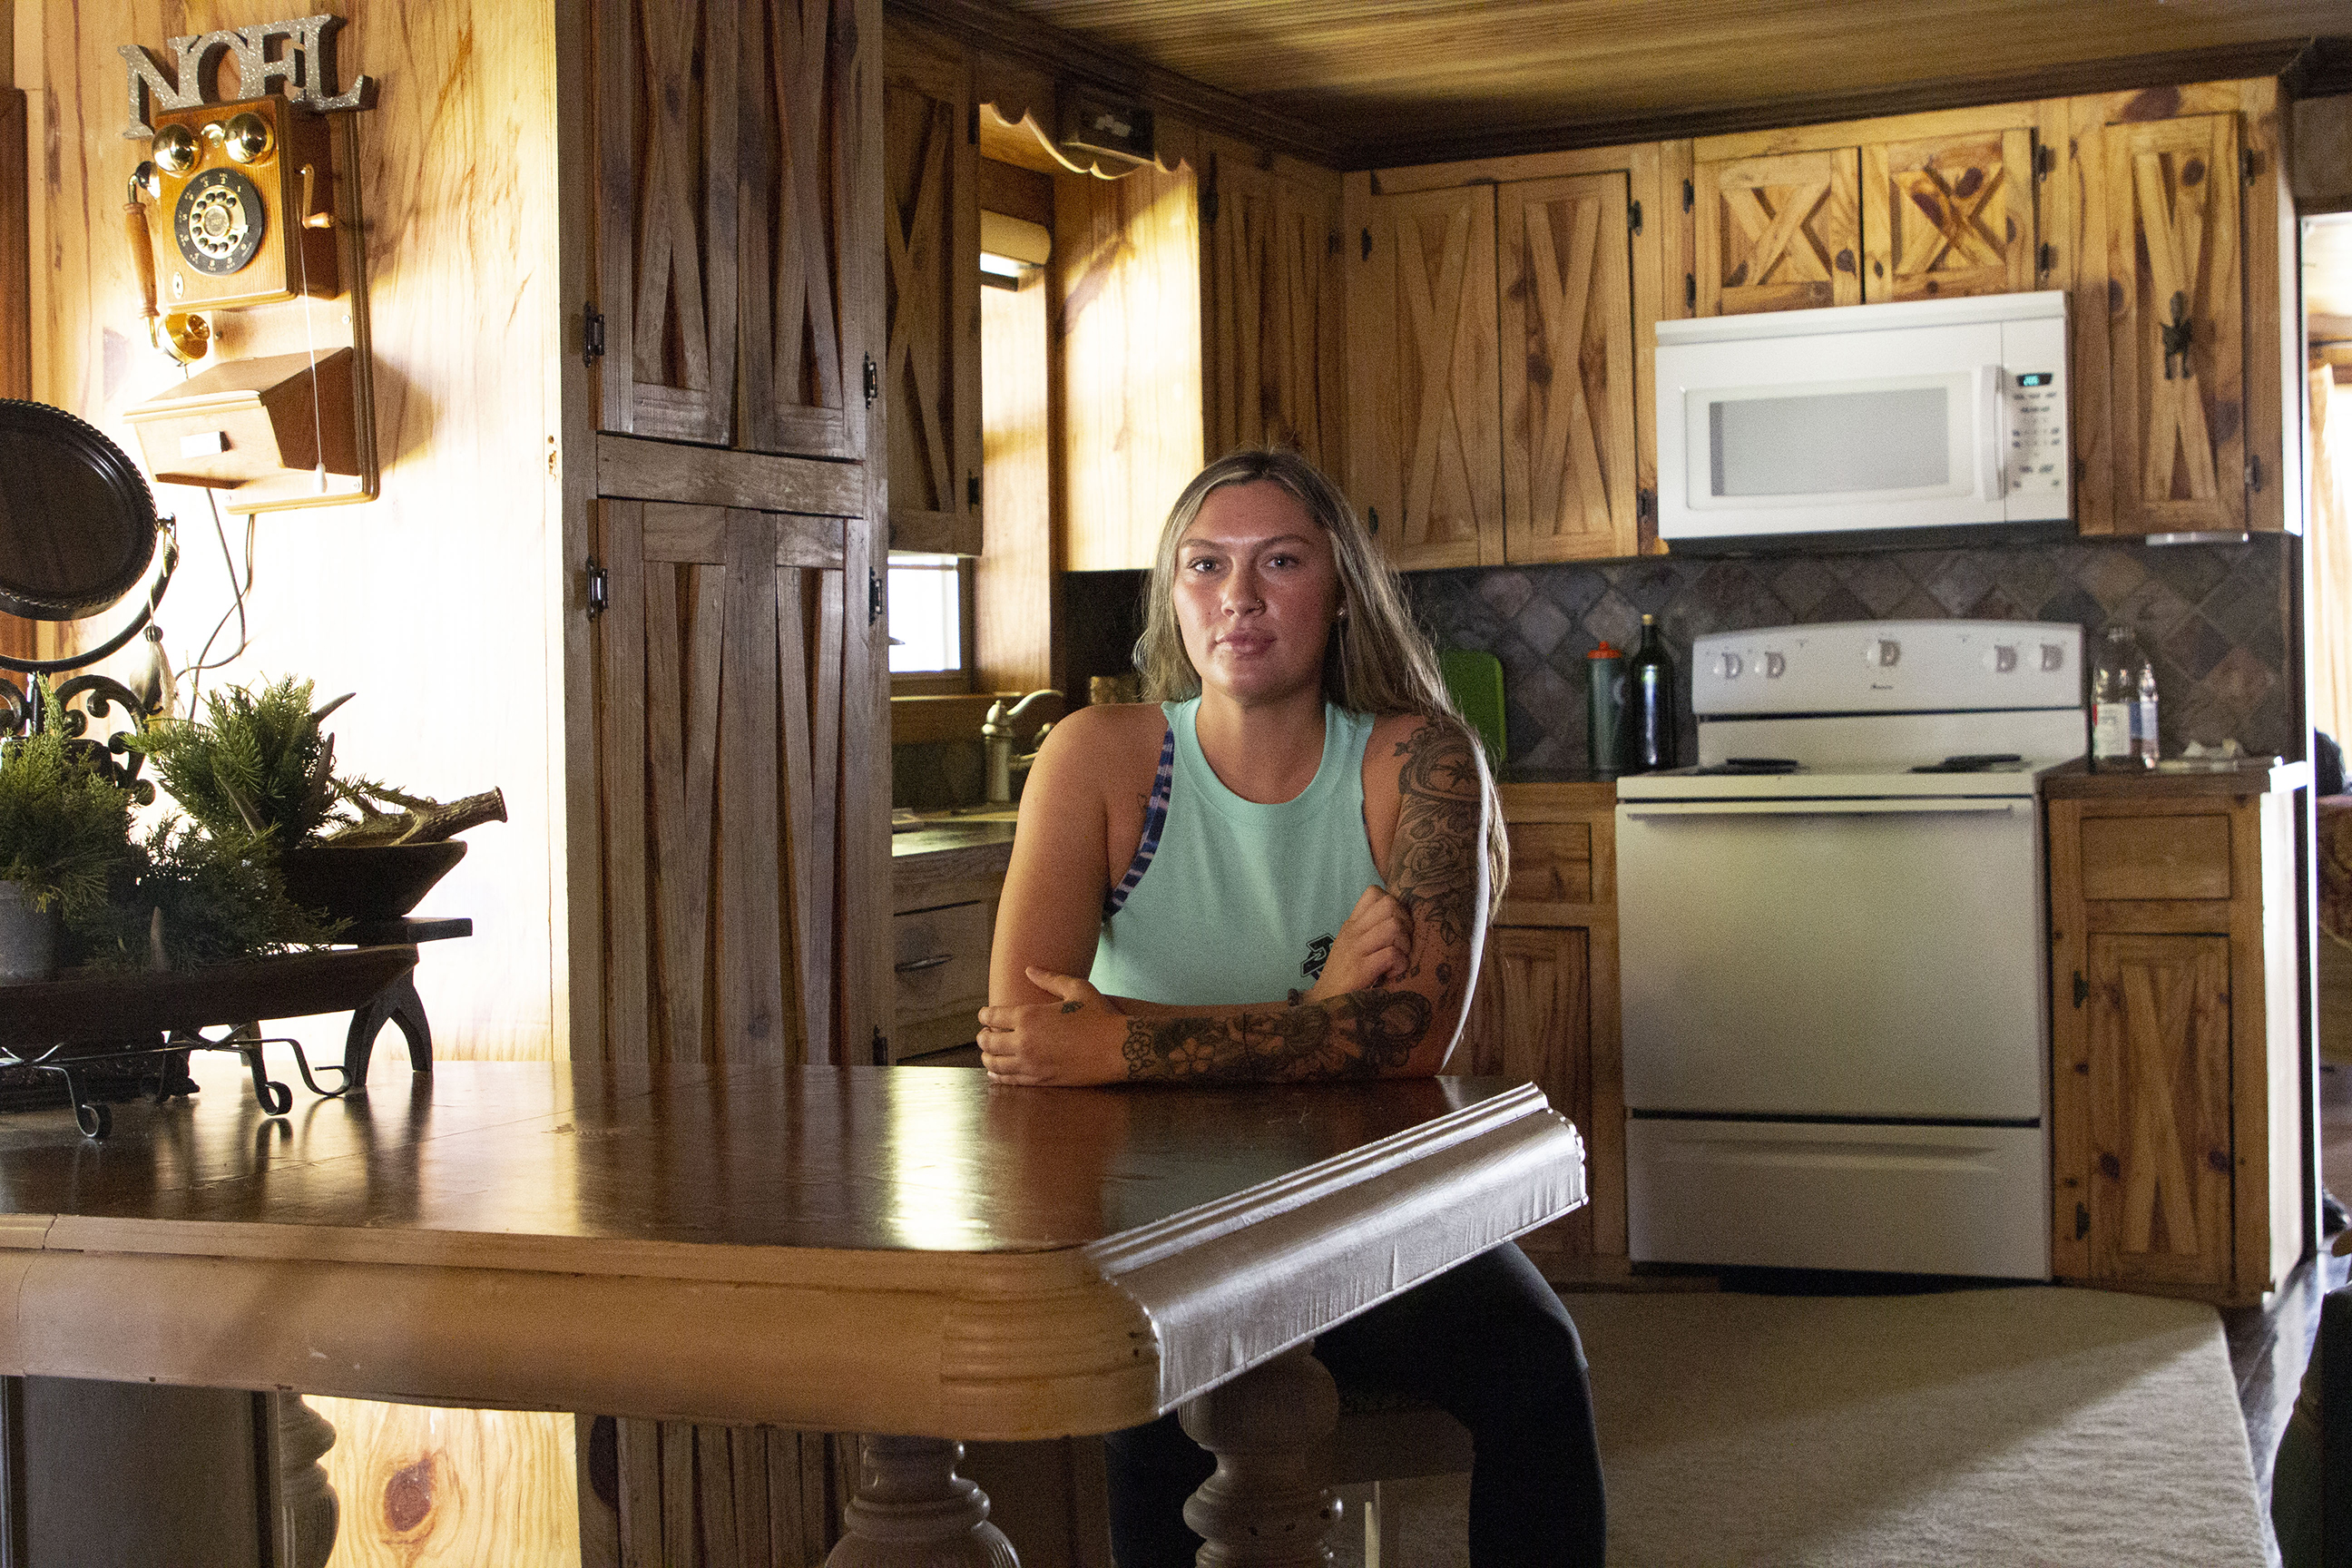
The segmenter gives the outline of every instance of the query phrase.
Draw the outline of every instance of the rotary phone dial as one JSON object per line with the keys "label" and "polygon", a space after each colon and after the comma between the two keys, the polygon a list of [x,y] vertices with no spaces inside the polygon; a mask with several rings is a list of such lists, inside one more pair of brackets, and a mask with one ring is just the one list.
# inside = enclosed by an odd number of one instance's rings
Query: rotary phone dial
{"label": "rotary phone dial", "polygon": [[[149,158],[131,175],[126,226],[140,274],[151,337],[173,358],[185,362],[205,353],[211,333],[197,307],[242,307],[289,300],[301,293],[332,296],[336,289],[331,213],[316,209],[328,169],[326,140],[318,117],[275,97],[159,115]],[[154,245],[146,212],[148,202],[169,213],[169,250]],[[159,263],[169,298],[158,308]]]}

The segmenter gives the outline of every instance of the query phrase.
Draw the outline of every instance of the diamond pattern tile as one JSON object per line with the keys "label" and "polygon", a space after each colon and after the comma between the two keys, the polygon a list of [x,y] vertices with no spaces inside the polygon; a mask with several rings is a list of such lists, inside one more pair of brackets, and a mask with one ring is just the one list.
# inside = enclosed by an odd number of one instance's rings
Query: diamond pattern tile
{"label": "diamond pattern tile", "polygon": [[[2236,738],[2251,751],[2294,755],[2285,655],[2283,591],[2291,541],[2259,539],[2243,545],[2155,547],[2101,540],[2023,548],[1893,552],[1724,559],[1674,558],[1422,574],[1406,579],[1417,612],[1446,646],[1491,648],[1505,663],[1511,763],[1528,767],[1580,767],[1587,762],[1583,656],[1604,638],[1628,653],[1639,641],[1641,614],[1657,614],[1686,698],[1692,640],[1707,633],[1763,626],[1902,618],[2018,619],[2082,624],[2091,633],[2115,618],[2135,623],[2158,670],[2164,744]],[[1678,714],[1684,756],[1695,754],[1695,727],[1686,710]]]}

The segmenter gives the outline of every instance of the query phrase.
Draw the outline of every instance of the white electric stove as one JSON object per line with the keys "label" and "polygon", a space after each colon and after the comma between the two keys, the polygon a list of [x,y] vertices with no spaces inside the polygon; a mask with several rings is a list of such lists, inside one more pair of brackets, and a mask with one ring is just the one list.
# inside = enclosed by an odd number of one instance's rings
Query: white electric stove
{"label": "white electric stove", "polygon": [[1699,765],[1620,780],[1617,852],[1631,1253],[1635,1260],[2035,1278],[2049,1276],[2047,942],[2038,776],[2084,751],[2083,633],[2075,625],[1937,621],[1796,626],[1706,637],[1696,644],[1691,697],[1699,733]]}

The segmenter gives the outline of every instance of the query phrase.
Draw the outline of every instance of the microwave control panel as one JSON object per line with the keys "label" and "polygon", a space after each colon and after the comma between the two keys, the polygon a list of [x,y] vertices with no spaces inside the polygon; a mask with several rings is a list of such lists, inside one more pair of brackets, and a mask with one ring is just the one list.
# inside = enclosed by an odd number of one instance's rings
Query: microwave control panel
{"label": "microwave control panel", "polygon": [[2008,494],[2064,496],[2067,486],[2067,450],[2063,428],[2066,416],[2064,377],[2054,370],[2011,370],[2005,376],[2009,411],[2005,486]]}

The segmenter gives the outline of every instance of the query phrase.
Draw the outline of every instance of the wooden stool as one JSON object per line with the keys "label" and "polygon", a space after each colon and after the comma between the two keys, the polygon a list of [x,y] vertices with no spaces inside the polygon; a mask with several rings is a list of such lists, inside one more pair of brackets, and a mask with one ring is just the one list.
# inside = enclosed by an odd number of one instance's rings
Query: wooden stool
{"label": "wooden stool", "polygon": [[1383,1496],[1383,1483],[1468,1472],[1472,1465],[1473,1445],[1470,1434],[1453,1415],[1439,1407],[1403,1397],[1341,1388],[1341,1414],[1327,1447],[1327,1478],[1346,1503],[1362,1515],[1364,1568],[1406,1568],[1391,1499]]}

